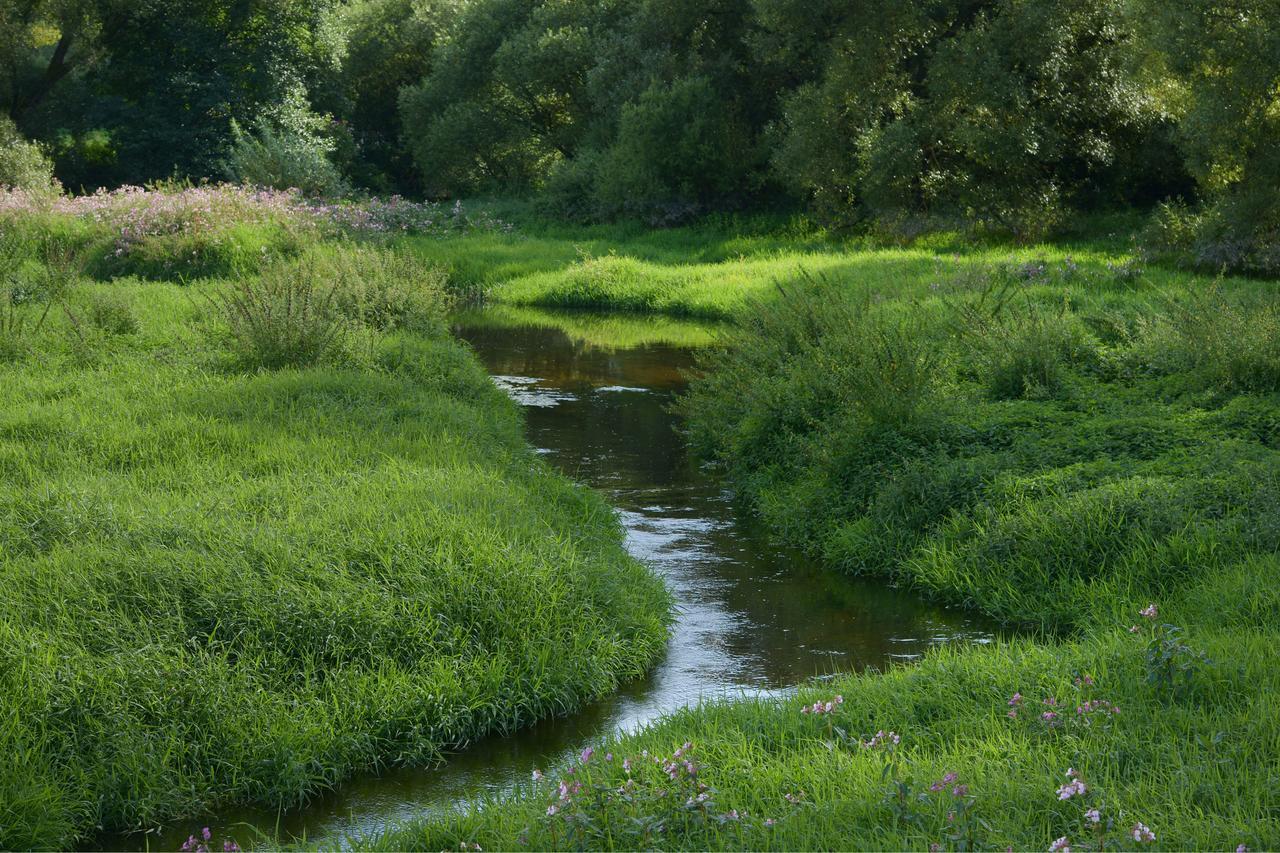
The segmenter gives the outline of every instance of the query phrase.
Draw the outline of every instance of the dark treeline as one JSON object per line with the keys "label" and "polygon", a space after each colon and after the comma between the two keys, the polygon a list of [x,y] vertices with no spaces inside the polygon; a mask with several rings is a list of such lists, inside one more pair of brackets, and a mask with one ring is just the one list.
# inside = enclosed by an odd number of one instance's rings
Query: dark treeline
{"label": "dark treeline", "polygon": [[984,222],[1021,234],[1041,233],[1075,211],[1180,201],[1191,207],[1164,206],[1150,228],[1152,244],[1192,247],[1201,262],[1259,270],[1280,270],[1280,3],[1264,0],[590,0],[0,0],[0,103],[21,132],[43,144],[62,183],[75,190],[165,177],[232,178],[328,193],[364,190],[439,197],[472,194],[534,195],[556,215],[589,218],[639,214],[663,222],[710,210],[805,205],[825,218],[902,229],[945,218]]}

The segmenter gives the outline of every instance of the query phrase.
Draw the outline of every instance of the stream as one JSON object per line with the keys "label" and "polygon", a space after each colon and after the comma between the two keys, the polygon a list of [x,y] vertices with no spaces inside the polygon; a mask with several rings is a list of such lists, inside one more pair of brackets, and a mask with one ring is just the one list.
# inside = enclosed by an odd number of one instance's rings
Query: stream
{"label": "stream", "polygon": [[[538,322],[500,317],[488,309],[458,317],[453,331],[472,346],[497,383],[524,408],[528,439],[549,463],[577,481],[597,490],[615,507],[625,528],[627,549],[660,575],[672,591],[679,611],[666,656],[648,676],[569,717],[547,720],[509,736],[479,741],[438,768],[402,769],[350,780],[296,812],[242,810],[217,816],[218,825],[251,844],[252,833],[237,830],[235,824],[251,824],[264,832],[334,847],[349,837],[374,833],[392,823],[489,799],[528,779],[533,767],[549,768],[610,733],[636,729],[662,714],[702,699],[782,694],[803,680],[916,658],[931,645],[948,642],[986,642],[994,635],[992,625],[972,615],[935,606],[877,580],[852,578],[816,566],[800,554],[777,547],[757,524],[738,513],[722,481],[691,459],[670,404],[685,385],[683,372],[693,364],[693,349],[636,335],[620,337],[641,342],[623,347],[597,347],[557,326],[554,315],[539,311]],[[129,843],[176,850],[192,826],[187,824]],[[564,329],[583,325],[579,315],[564,317]],[[616,318],[596,318],[603,323],[639,322]]]}

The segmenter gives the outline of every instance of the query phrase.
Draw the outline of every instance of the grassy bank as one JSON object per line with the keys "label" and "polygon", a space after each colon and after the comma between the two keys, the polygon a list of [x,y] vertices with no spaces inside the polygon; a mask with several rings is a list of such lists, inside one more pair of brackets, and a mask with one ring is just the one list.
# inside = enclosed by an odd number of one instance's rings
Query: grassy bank
{"label": "grassy bank", "polygon": [[[1077,848],[1269,849],[1280,845],[1275,773],[1280,747],[1277,689],[1280,561],[1280,300],[1270,282],[1199,278],[1141,263],[1113,243],[938,253],[927,249],[803,251],[804,270],[747,259],[677,270],[702,278],[737,325],[708,356],[686,405],[695,444],[723,467],[742,501],[784,539],[820,555],[836,569],[876,575],[1031,629],[1036,639],[932,654],[917,666],[836,679],[789,700],[710,705],[677,714],[642,733],[600,745],[585,760],[482,810],[412,825],[364,842],[372,848],[575,848],[772,849]],[[655,279],[642,275],[603,303],[640,309]],[[700,285],[670,291],[682,309],[704,304]],[[597,298],[567,269],[554,287]],[[761,274],[742,286],[735,274],[753,269]]]}
{"label": "grassy bank", "polygon": [[6,264],[0,316],[0,680],[0,848],[65,847],[95,836],[192,818],[233,802],[289,806],[351,774],[391,764],[432,762],[447,748],[575,707],[645,670],[663,648],[668,600],[660,582],[626,555],[615,516],[599,498],[553,473],[526,447],[515,406],[492,386],[473,356],[445,335],[439,277],[371,250],[302,249],[299,261],[269,261],[258,276],[178,284],[129,278],[94,284],[58,251],[39,264],[30,259],[49,247],[21,242]]}

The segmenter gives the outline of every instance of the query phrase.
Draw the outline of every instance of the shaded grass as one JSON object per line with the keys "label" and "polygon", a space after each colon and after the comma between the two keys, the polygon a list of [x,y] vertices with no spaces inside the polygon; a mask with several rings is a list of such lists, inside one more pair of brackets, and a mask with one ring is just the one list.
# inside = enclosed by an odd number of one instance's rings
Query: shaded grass
{"label": "shaded grass", "polygon": [[0,708],[0,747],[7,759],[0,781],[0,847],[66,846],[96,831],[141,829],[237,802],[289,806],[351,774],[389,764],[429,762],[472,739],[570,710],[644,671],[664,646],[667,596],[660,582],[624,553],[619,525],[603,501],[548,470],[523,443],[519,416],[467,351],[446,338],[394,333],[383,340],[371,369],[328,365],[263,373],[238,372],[210,304],[170,284],[81,285],[72,306],[111,296],[133,305],[137,325],[107,323],[82,338],[61,315],[14,361],[0,365]]}

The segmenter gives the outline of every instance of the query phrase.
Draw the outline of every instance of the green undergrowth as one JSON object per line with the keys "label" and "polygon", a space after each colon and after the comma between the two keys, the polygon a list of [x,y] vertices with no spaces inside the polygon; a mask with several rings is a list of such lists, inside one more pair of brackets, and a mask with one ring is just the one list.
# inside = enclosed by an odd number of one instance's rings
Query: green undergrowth
{"label": "green undergrowth", "polygon": [[1159,285],[1130,267],[1093,268],[1067,260],[981,267],[957,261],[922,280],[904,279],[896,297],[854,279],[810,277],[783,287],[775,300],[759,303],[725,347],[709,355],[686,403],[695,445],[724,464],[740,495],[785,539],[813,551],[845,571],[885,575],[942,600],[985,611],[1007,622],[1065,631],[1173,593],[1218,567],[1280,545],[1280,299],[1250,281]]}
{"label": "green undergrowth", "polygon": [[[0,848],[66,847],[102,833],[144,829],[239,802],[289,807],[351,775],[394,764],[426,764],[478,737],[572,710],[644,671],[664,648],[668,597],[660,581],[624,552],[620,526],[603,500],[554,473],[526,446],[516,407],[492,385],[472,354],[443,334],[443,321],[409,322],[438,313],[443,298],[409,292],[438,286],[438,279],[400,281],[398,262],[356,257],[363,289],[351,301],[328,286],[345,268],[323,251],[310,260],[269,269],[260,282],[199,281],[187,287],[129,279],[94,285],[63,269],[8,277],[0,314],[0,722]],[[324,347],[309,346],[314,314],[330,325]],[[234,305],[248,305],[244,328],[228,324]],[[312,315],[297,307],[302,287],[312,287]]]}
{"label": "green undergrowth", "polygon": [[633,348],[657,344],[693,348],[710,346],[727,330],[727,326],[706,321],[694,321],[658,314],[621,314],[614,312],[598,312],[548,309],[495,303],[479,308],[470,308],[455,312],[454,323],[469,327],[494,328],[532,327],[554,329],[562,332],[578,345],[605,350]]}
{"label": "green undergrowth", "polygon": [[[356,843],[362,849],[458,849],[461,843],[487,849],[705,849],[806,850],[1044,849],[1065,836],[1073,849],[1097,849],[1100,830],[1109,849],[1273,849],[1280,840],[1274,777],[1280,718],[1273,699],[1280,687],[1275,649],[1280,564],[1272,556],[1215,572],[1168,605],[1161,617],[1189,626],[1188,641],[1210,660],[1172,689],[1148,680],[1145,636],[1103,625],[1084,638],[1066,642],[1025,639],[974,648],[943,647],[920,662],[804,687],[794,699],[710,703],[676,712],[641,733],[599,743],[585,765],[547,771],[547,780],[466,813],[399,827]],[[1085,794],[1059,799],[1070,769],[1085,784]],[[686,745],[673,781],[652,758],[665,762]],[[833,702],[832,714],[802,714],[803,705]],[[1152,830],[1155,842],[1139,843],[1131,835],[1138,823]],[[556,787],[562,778],[571,793],[567,805]],[[895,750],[886,749],[889,731],[901,738]],[[696,781],[687,781],[686,759],[694,765]],[[881,730],[887,734],[876,747],[865,747]],[[1098,825],[1086,816],[1097,808]]]}
{"label": "green undergrowth", "polygon": [[[1043,246],[942,255],[919,248],[805,256],[788,274],[757,259],[692,266],[677,273],[729,283],[716,297],[737,323],[705,356],[684,407],[695,447],[722,467],[745,507],[761,516],[781,539],[817,554],[837,570],[880,576],[936,599],[983,611],[1030,630],[1020,639],[936,650],[916,664],[808,684],[795,699],[711,703],[675,713],[641,732],[596,745],[592,755],[477,809],[404,825],[356,842],[371,849],[637,849],[1048,849],[1053,843],[1078,849],[1270,849],[1280,845],[1277,794],[1280,595],[1280,299],[1271,283],[1237,279],[1212,280],[1139,265],[1118,250]],[[687,307],[702,299],[702,282],[665,291]],[[635,292],[667,286],[638,272]],[[753,267],[762,274],[744,287],[732,275]],[[638,270],[649,261],[608,261]]]}

